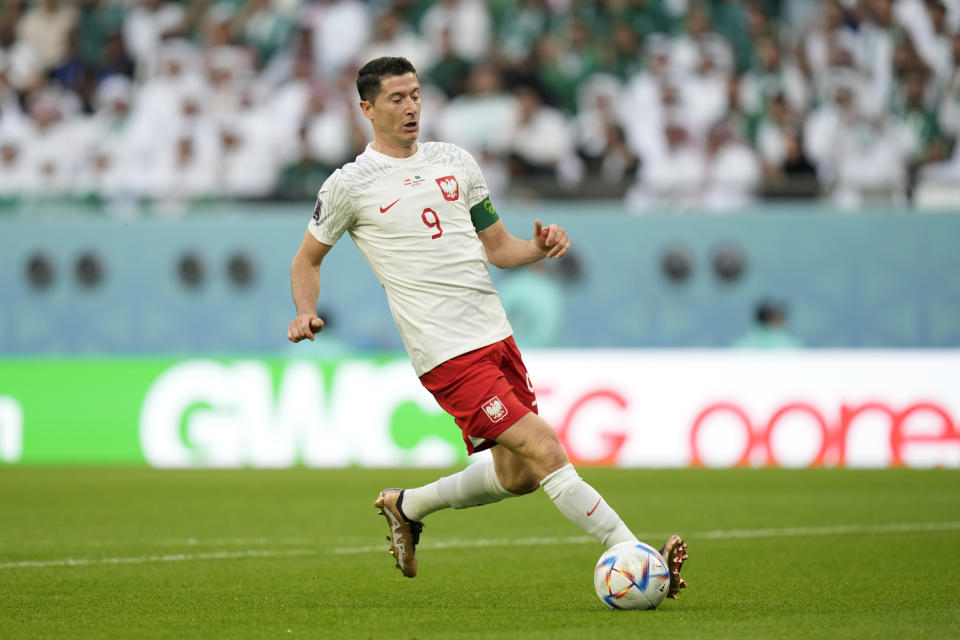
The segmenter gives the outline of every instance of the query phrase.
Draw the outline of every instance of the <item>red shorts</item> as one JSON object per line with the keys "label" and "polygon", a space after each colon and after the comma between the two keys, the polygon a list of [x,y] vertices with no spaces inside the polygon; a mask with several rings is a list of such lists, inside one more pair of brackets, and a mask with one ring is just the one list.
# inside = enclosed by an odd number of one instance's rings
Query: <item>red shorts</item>
{"label": "red shorts", "polygon": [[499,342],[462,354],[444,362],[420,377],[423,386],[430,391],[440,406],[453,417],[460,428],[469,454],[489,448],[497,443],[493,440],[530,411],[537,412],[537,402],[526,370],[515,342],[512,336]]}

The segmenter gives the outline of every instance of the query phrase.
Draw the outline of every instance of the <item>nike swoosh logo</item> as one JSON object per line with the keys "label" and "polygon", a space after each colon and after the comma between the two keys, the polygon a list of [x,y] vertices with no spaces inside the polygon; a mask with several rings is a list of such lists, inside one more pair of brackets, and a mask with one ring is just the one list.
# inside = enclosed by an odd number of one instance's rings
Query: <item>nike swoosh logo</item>
{"label": "nike swoosh logo", "polygon": [[379,211],[380,209],[380,213],[384,213],[397,203],[402,198],[399,198],[393,202],[385,207],[381,206],[380,205]]}
{"label": "nike swoosh logo", "polygon": [[586,514],[588,517],[592,515],[595,512],[599,505],[602,500],[602,498],[597,500],[597,502],[592,509],[586,512]]}

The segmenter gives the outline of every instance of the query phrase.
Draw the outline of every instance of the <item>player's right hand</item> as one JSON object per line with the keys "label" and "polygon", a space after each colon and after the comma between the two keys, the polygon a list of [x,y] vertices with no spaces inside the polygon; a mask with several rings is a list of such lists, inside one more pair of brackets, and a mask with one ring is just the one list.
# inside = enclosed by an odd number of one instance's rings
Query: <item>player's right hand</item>
{"label": "player's right hand", "polygon": [[535,220],[533,239],[538,249],[546,254],[545,258],[559,258],[566,254],[570,247],[570,241],[564,227],[554,224],[544,227],[540,220]]}
{"label": "player's right hand", "polygon": [[316,334],[322,330],[324,323],[316,314],[300,314],[290,324],[288,331],[288,340],[295,343],[305,339],[314,340]]}

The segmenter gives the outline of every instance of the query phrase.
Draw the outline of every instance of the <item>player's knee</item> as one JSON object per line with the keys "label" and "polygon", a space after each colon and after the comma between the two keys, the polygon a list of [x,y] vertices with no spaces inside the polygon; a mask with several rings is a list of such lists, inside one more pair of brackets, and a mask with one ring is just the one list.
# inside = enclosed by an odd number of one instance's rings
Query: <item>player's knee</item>
{"label": "player's knee", "polygon": [[569,459],[552,428],[540,416],[530,413],[505,432],[498,440],[514,453],[521,457],[537,478],[541,478],[556,469],[568,463]]}
{"label": "player's knee", "polygon": [[536,444],[536,455],[540,462],[541,466],[551,470],[555,470],[569,463],[569,458],[565,450],[554,433],[552,431],[542,436]]}
{"label": "player's knee", "polygon": [[541,432],[531,440],[527,454],[535,463],[536,468],[545,474],[562,467],[570,461],[566,452],[553,431],[549,430]]}
{"label": "player's knee", "polygon": [[528,469],[523,469],[515,472],[505,479],[501,479],[501,483],[506,490],[512,493],[520,495],[528,494],[534,492],[540,485],[539,481],[534,473]]}

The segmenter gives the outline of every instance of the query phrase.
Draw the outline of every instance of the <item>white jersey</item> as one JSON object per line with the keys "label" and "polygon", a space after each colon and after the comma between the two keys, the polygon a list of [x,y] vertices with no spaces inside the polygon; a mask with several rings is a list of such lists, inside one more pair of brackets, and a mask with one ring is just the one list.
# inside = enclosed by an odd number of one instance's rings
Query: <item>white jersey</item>
{"label": "white jersey", "polygon": [[368,148],[363,153],[330,176],[320,189],[309,231],[318,241],[332,246],[347,230],[386,291],[391,312],[418,377],[450,358],[506,338],[513,333],[489,274],[485,252],[472,222],[470,209],[488,198],[488,190],[478,165],[471,155],[453,144],[429,142],[419,144],[416,153],[408,158],[393,158]]}

